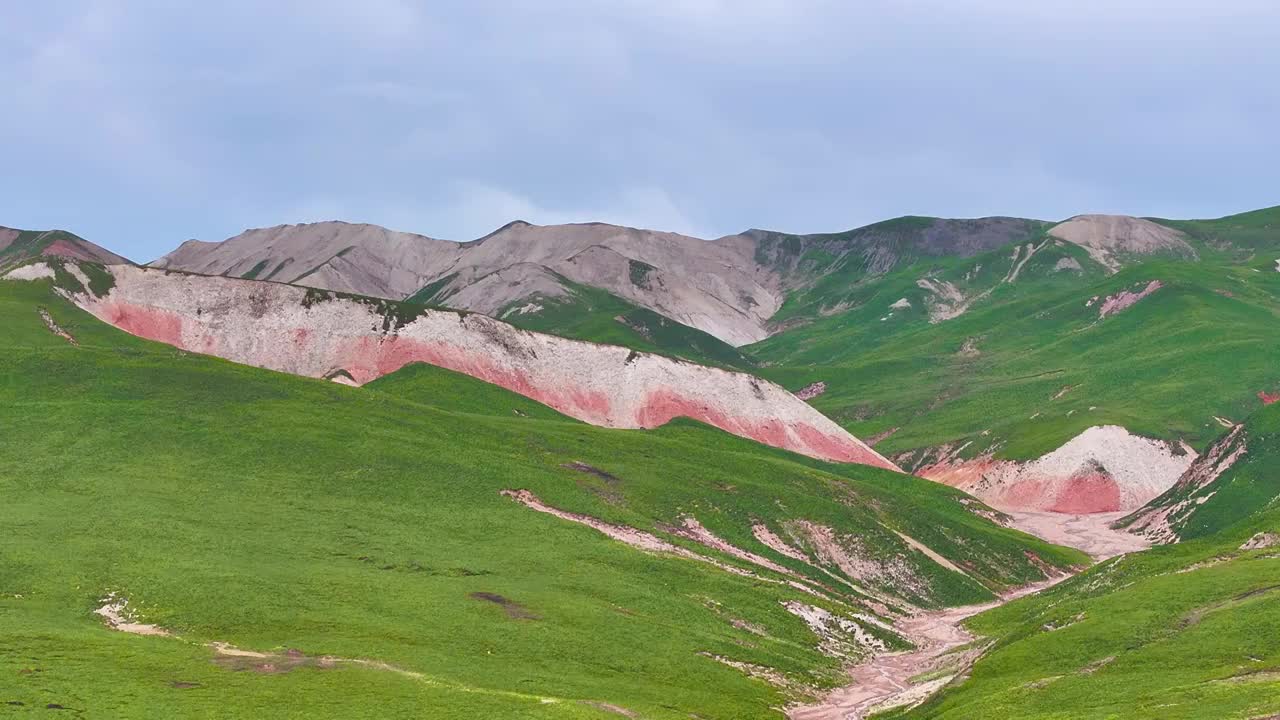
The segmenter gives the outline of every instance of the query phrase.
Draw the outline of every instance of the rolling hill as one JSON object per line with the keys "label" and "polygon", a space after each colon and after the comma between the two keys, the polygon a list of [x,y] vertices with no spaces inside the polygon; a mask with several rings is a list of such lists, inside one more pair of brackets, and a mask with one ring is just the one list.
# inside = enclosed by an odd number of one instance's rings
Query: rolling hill
{"label": "rolling hill", "polygon": [[950,718],[1262,720],[1280,714],[1275,583],[1280,534],[1275,478],[1280,352],[1269,339],[1280,308],[1280,207],[1216,220],[1185,221],[1085,215],[1065,220],[902,218],[831,236],[750,231],[711,242],[602,225],[539,228],[516,222],[475,243],[453,244],[361,225],[282,226],[218,244],[188,244],[151,269],[45,250],[56,238],[21,235],[0,284],[0,359],[6,441],[0,448],[0,521],[12,537],[0,556],[0,677],[18,678],[0,699],[18,709],[71,709],[90,716],[260,714],[276,706],[320,717],[825,717]]}
{"label": "rolling hill", "polygon": [[0,523],[8,530],[0,562],[1,701],[20,711],[64,708],[88,717],[259,715],[281,708],[315,717],[778,717],[780,705],[841,682],[840,665],[878,649],[904,646],[894,624],[912,609],[989,601],[998,593],[1084,561],[1083,556],[992,523],[989,510],[954,490],[880,469],[818,462],[681,420],[649,431],[603,429],[566,419],[522,397],[445,370],[414,364],[361,388],[241,365],[128,335],[68,303],[49,277],[0,283],[0,405],[7,441],[0,445]]}

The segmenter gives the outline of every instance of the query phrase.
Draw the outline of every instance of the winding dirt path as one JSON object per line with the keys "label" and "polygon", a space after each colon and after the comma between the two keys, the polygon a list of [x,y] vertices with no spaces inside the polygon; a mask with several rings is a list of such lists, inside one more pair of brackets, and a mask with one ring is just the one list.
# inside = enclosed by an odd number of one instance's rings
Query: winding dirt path
{"label": "winding dirt path", "polygon": [[[861,720],[871,713],[922,702],[968,668],[986,648],[977,646],[953,653],[956,649],[974,642],[976,638],[963,627],[963,621],[977,614],[1042,590],[1070,577],[1065,575],[1026,586],[1005,594],[994,602],[918,614],[899,621],[895,628],[916,646],[916,650],[875,656],[849,670],[850,684],[835,690],[813,704],[793,706],[787,709],[788,720]],[[1110,524],[1128,513],[1072,515],[1043,512],[1008,512],[1016,528],[1054,543],[1082,550],[1098,561],[1151,547],[1149,541],[1125,531],[1111,529]],[[927,673],[928,677],[914,684],[910,680]]]}

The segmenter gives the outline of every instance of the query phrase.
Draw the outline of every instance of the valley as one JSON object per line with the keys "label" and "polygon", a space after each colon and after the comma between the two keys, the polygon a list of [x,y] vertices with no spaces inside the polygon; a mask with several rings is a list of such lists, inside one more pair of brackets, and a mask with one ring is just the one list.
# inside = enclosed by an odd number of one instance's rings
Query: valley
{"label": "valley", "polygon": [[1280,311],[1280,209],[1210,220],[1180,221],[1088,215],[1063,220],[901,218],[829,236],[750,231],[711,241],[602,224],[540,227],[517,221],[468,244],[346,223],[276,226],[215,243],[191,242],[143,266],[66,232],[10,231],[0,249],[0,371],[5,441],[0,448],[0,522],[12,538],[0,556],[0,678],[0,700],[15,708],[72,709],[88,716],[248,716],[282,704],[313,717],[744,718],[1266,718],[1280,712],[1277,578],[1277,435],[1280,347],[1268,338]]}

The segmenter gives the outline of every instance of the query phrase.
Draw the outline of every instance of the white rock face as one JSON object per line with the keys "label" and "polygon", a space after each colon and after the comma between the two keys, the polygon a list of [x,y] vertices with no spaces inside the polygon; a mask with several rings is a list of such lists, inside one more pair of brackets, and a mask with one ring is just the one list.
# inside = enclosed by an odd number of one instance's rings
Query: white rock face
{"label": "white rock face", "polygon": [[112,266],[116,284],[104,298],[80,293],[70,299],[102,320],[135,335],[246,364],[317,378],[347,374],[360,385],[416,361],[437,365],[507,388],[590,424],[621,428],[653,428],[678,417],[689,417],[756,441],[828,460],[867,464],[897,470],[896,466],[785,389],[749,375],[715,369],[630,350],[523,331],[484,315],[422,309],[416,317],[396,317],[374,300],[336,298],[328,293],[289,285],[185,274],[127,266]]}
{"label": "white rock face", "polygon": [[54,278],[54,273],[53,268],[42,262],[25,265],[17,268],[5,274],[3,279],[12,280],[31,281],[43,279]]}
{"label": "white rock face", "polygon": [[1046,511],[1078,514],[1125,511],[1137,509],[1170,488],[1196,460],[1197,454],[1189,447],[1134,435],[1121,426],[1096,426],[1089,428],[1054,451],[1026,463],[995,459],[989,456],[967,459],[954,458],[957,453],[946,453],[937,461],[919,468],[916,474],[967,491],[999,509],[1013,511]]}
{"label": "white rock face", "polygon": [[1083,269],[1079,261],[1072,257],[1062,257],[1054,264],[1054,272],[1071,271],[1082,271]]}
{"label": "white rock face", "polygon": [[1113,272],[1122,266],[1117,256],[1123,254],[1149,254],[1167,252],[1186,257],[1196,257],[1196,253],[1181,232],[1150,221],[1128,216],[1104,215],[1080,215],[1049,229],[1049,235],[1083,247],[1093,259]]}

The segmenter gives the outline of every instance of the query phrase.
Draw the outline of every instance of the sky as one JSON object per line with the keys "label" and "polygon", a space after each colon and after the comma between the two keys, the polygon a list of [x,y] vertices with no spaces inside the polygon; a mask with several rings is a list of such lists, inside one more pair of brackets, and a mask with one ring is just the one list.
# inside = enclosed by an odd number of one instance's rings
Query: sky
{"label": "sky", "polygon": [[799,232],[838,231],[905,214],[969,217],[999,214],[1055,220],[1090,211],[1169,217],[1211,217],[1280,204],[1280,4],[1272,0],[628,0],[361,0],[168,0],[47,0],[0,3],[0,87],[7,89],[0,110],[0,226],[67,229],[139,261],[152,260],[187,239],[220,240],[252,227],[335,219],[372,223],[447,239],[472,240],[515,218],[537,223],[603,221],[714,238],[753,227]]}

